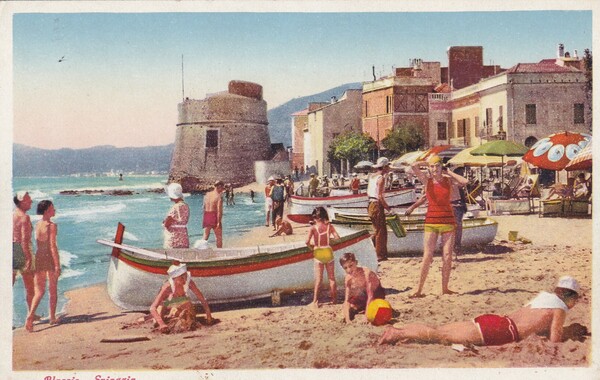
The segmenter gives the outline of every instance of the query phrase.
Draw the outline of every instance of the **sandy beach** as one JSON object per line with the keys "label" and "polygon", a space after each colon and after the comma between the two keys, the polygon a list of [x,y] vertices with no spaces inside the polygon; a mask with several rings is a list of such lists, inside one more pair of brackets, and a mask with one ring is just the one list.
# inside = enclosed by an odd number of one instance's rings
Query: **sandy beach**
{"label": "sandy beach", "polygon": [[[133,324],[143,313],[121,311],[109,299],[104,284],[68,292],[69,303],[61,324],[52,326],[42,323],[35,325],[35,333],[29,333],[20,328],[13,331],[13,371],[70,371],[109,370],[114,371],[268,369],[440,368],[497,368],[572,367],[589,368],[592,364],[592,342],[589,336],[556,344],[541,336],[532,336],[520,342],[497,347],[480,347],[459,352],[446,345],[417,343],[377,346],[376,342],[384,328],[356,323],[344,325],[340,304],[326,304],[317,310],[307,308],[312,292],[284,296],[280,306],[272,306],[267,302],[240,308],[215,307],[213,316],[218,322],[189,333],[162,335],[154,331],[150,323],[138,325]],[[576,307],[568,313],[565,325],[579,323],[592,330],[592,219],[540,218],[535,214],[526,216],[498,216],[499,228],[495,242],[482,250],[465,252],[452,270],[450,287],[460,294],[452,296],[440,296],[441,260],[437,255],[425,287],[426,297],[414,300],[407,297],[417,285],[421,257],[393,258],[380,264],[379,274],[395,313],[392,324],[418,322],[436,324],[469,319],[481,313],[508,313],[520,307],[542,290],[551,291],[560,275],[570,274],[580,281],[584,293]],[[259,227],[236,240],[238,244],[247,244],[272,232],[268,227]],[[507,242],[508,231],[519,231],[519,235],[531,240],[531,244]],[[148,340],[126,343],[103,343],[102,340],[116,337]],[[306,228],[296,225],[296,237],[306,237]],[[292,238],[278,237],[273,242]]]}

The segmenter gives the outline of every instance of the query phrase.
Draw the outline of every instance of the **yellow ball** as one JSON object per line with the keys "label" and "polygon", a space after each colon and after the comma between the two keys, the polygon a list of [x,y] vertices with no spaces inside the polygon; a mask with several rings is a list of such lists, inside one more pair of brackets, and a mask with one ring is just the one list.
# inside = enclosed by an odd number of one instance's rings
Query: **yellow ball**
{"label": "yellow ball", "polygon": [[392,316],[393,310],[390,303],[383,299],[375,299],[367,306],[366,313],[366,317],[373,325],[378,326],[385,324],[391,320]]}

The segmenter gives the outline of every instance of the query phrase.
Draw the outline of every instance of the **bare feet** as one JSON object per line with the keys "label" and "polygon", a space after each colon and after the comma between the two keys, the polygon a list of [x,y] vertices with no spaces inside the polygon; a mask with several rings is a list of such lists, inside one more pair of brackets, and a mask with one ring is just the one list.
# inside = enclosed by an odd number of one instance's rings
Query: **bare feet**
{"label": "bare feet", "polygon": [[34,318],[30,318],[28,317],[25,324],[25,329],[29,332],[33,332],[33,324]]}
{"label": "bare feet", "polygon": [[312,303],[308,305],[310,308],[314,309],[318,309],[320,306],[318,302],[319,301],[313,301]]}
{"label": "bare feet", "polygon": [[58,318],[52,318],[49,320],[49,324],[52,325],[58,325],[60,322],[61,318],[60,317]]}
{"label": "bare feet", "polygon": [[448,289],[445,290],[441,293],[444,295],[453,295],[458,293],[453,291],[452,291]]}
{"label": "bare feet", "polygon": [[411,299],[421,298],[425,297],[425,295],[419,292],[417,292],[408,297]]}
{"label": "bare feet", "polygon": [[35,314],[33,318],[33,321],[39,321],[43,318],[39,315]]}
{"label": "bare feet", "polygon": [[401,339],[401,337],[399,332],[400,331],[391,326],[388,326],[380,338],[377,343],[378,345],[387,344],[392,344],[396,342]]}

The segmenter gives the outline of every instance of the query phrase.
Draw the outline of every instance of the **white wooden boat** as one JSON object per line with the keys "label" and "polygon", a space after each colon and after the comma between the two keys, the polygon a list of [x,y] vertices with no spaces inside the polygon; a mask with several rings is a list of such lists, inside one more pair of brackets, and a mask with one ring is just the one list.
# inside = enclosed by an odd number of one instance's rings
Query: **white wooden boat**
{"label": "white wooden boat", "polygon": [[[358,218],[361,219],[368,218],[368,214],[366,208],[336,207],[330,207],[326,209],[330,221],[334,221],[337,216]],[[405,213],[409,206],[407,205],[393,206],[390,215],[392,216],[397,215],[402,220],[420,220],[424,219],[427,211],[427,202],[425,204],[414,209],[410,216],[406,216]],[[476,204],[467,204],[467,210],[465,218],[478,218],[482,210],[480,206]]]}
{"label": "white wooden boat", "polygon": [[[388,221],[388,254],[398,256],[416,254],[423,254],[424,219],[402,219],[397,216],[389,216]],[[497,234],[498,224],[495,220],[483,217],[481,218],[467,218],[463,219],[463,231],[461,245],[466,248],[484,246],[492,242]],[[337,214],[332,223],[339,225],[357,229],[372,228],[370,220],[366,217],[362,217],[349,215]],[[438,239],[438,243],[437,250],[441,249],[441,239]]]}
{"label": "white wooden boat", "polygon": [[[310,220],[310,216],[314,209],[321,206],[327,208],[335,207],[337,209],[344,212],[365,212],[368,206],[369,201],[366,193],[354,194],[324,197],[305,197],[294,195],[290,197],[290,210],[287,216],[290,220],[299,223],[308,223]],[[403,205],[409,205],[415,202],[417,197],[414,188],[403,188],[399,189],[386,191],[385,196],[386,202],[392,207]]]}
{"label": "white wooden boat", "polygon": [[[310,289],[314,286],[313,259],[312,253],[302,240],[286,244],[264,245],[243,248],[173,249],[145,249],[122,243],[124,227],[120,223],[115,242],[98,239],[99,243],[113,248],[107,276],[107,288],[109,296],[116,305],[127,310],[148,310],[160,288],[168,278],[167,270],[174,261],[185,262],[191,275],[209,303],[221,303],[241,301],[268,297],[275,291],[287,292],[297,290]],[[335,258],[335,276],[338,286],[343,286],[344,272],[339,263],[340,256],[346,252],[353,252],[361,265],[377,271],[376,254],[368,231],[340,228],[338,232],[342,238],[331,240]],[[193,302],[198,301],[192,296]]]}

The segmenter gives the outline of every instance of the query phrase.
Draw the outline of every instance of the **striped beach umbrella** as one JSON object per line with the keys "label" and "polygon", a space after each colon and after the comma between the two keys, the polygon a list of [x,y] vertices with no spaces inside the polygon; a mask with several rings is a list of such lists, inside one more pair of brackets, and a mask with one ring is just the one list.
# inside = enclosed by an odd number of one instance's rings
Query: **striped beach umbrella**
{"label": "striped beach umbrella", "polygon": [[592,160],[593,152],[592,143],[592,139],[590,139],[588,144],[578,153],[574,157],[570,162],[566,165],[565,170],[569,171],[580,170],[587,170],[592,168]]}

